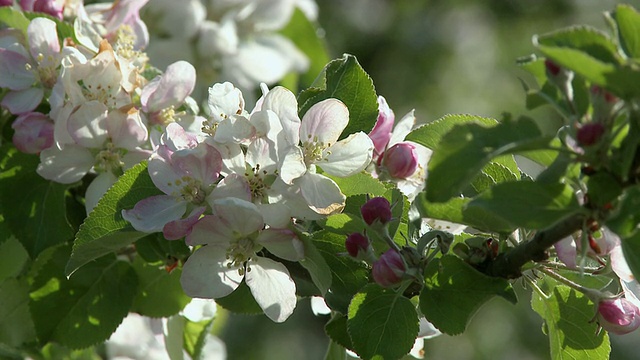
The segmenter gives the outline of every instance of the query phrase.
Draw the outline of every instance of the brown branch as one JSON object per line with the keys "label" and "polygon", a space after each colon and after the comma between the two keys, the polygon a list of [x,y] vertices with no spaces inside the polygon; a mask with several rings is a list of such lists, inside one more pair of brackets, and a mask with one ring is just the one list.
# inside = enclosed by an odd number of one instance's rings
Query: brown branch
{"label": "brown branch", "polygon": [[522,276],[521,269],[528,261],[542,261],[548,259],[548,254],[547,250],[557,242],[581,229],[587,218],[585,214],[581,213],[576,213],[562,220],[551,227],[537,232],[531,240],[520,244],[497,257],[484,268],[483,272],[491,276],[512,279]]}

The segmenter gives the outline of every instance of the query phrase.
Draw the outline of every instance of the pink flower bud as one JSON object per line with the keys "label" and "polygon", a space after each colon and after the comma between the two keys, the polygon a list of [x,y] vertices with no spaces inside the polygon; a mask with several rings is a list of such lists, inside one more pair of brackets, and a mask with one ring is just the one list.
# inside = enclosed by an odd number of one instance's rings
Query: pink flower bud
{"label": "pink flower bud", "polygon": [[390,249],[383,253],[377,261],[373,263],[372,271],[372,275],[376,283],[384,287],[391,287],[401,282],[406,271],[406,267],[403,259],[397,251],[393,249]]}
{"label": "pink flower bud", "polygon": [[374,222],[378,221],[383,224],[387,223],[392,219],[392,215],[390,203],[386,198],[382,197],[376,197],[367,201],[361,208],[361,213],[364,220],[368,225],[372,225]]}
{"label": "pink flower bud", "polygon": [[53,121],[47,116],[41,113],[33,112],[20,115],[12,124],[12,128],[15,130],[12,140],[17,149],[25,153],[35,154],[39,153],[43,150],[52,146],[54,138],[53,139],[54,126]]}
{"label": "pink flower bud", "polygon": [[0,7],[7,6],[12,6],[13,4],[13,0],[0,0]]}
{"label": "pink flower bud", "polygon": [[599,302],[598,307],[597,319],[600,326],[606,330],[615,334],[621,335],[629,333],[640,327],[640,310],[635,304],[624,298],[620,298],[616,299],[604,299]]}
{"label": "pink flower bud", "polygon": [[390,176],[395,178],[404,179],[414,174],[418,166],[418,156],[415,145],[405,142],[396,144],[387,150],[384,154],[382,164],[387,170]]}
{"label": "pink flower bud", "polygon": [[603,98],[605,102],[612,104],[614,104],[618,102],[618,98],[609,92],[602,88],[596,85],[593,85],[590,90],[593,97],[599,97]]}
{"label": "pink flower bud", "polygon": [[588,123],[583,125],[578,129],[576,139],[579,145],[584,147],[586,146],[590,146],[598,142],[606,130],[603,124],[595,122],[593,123]]}
{"label": "pink flower bud", "polygon": [[384,97],[380,96],[378,97],[379,111],[377,121],[369,136],[374,145],[374,158],[381,156],[390,140],[392,129],[394,124],[395,116],[393,112],[388,105]]}
{"label": "pink flower bud", "polygon": [[33,11],[47,14],[62,20],[63,16],[63,10],[62,6],[58,5],[55,0],[36,0],[33,5]]}
{"label": "pink flower bud", "polygon": [[370,244],[368,238],[364,235],[360,233],[351,233],[347,238],[345,242],[345,247],[350,256],[358,259],[363,258],[363,255],[369,250]]}

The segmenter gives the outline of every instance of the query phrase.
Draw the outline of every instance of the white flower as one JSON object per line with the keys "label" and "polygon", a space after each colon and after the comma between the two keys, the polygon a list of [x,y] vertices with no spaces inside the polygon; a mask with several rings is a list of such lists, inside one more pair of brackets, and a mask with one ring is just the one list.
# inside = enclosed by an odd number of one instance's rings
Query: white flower
{"label": "white flower", "polygon": [[202,298],[220,298],[228,295],[236,289],[244,279],[252,294],[267,316],[275,322],[282,322],[291,315],[296,305],[296,287],[285,266],[271,259],[256,254],[264,248],[276,256],[289,261],[299,261],[304,257],[303,244],[294,233],[287,229],[265,228],[264,219],[257,206],[249,202],[235,198],[216,199],[213,211],[215,215],[203,217],[193,228],[186,241],[190,245],[206,245],[196,249],[184,265],[181,280],[184,291],[188,296]]}

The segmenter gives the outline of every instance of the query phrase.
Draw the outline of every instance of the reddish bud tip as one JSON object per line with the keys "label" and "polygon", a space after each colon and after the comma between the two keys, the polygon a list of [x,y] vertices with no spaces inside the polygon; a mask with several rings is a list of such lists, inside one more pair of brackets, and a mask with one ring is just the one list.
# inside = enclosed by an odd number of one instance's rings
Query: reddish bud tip
{"label": "reddish bud tip", "polygon": [[562,68],[550,60],[548,59],[546,59],[544,63],[546,70],[553,76],[558,76]]}
{"label": "reddish bud tip", "polygon": [[581,126],[578,130],[576,139],[579,145],[584,147],[586,146],[590,146],[598,142],[606,130],[604,126],[600,123],[588,123]]}
{"label": "reddish bud tip", "polygon": [[360,233],[351,233],[347,238],[345,242],[345,247],[350,256],[356,258],[360,258],[363,253],[367,252],[370,244],[368,238],[364,235]]}
{"label": "reddish bud tip", "polygon": [[364,220],[368,225],[372,225],[375,221],[379,221],[380,223],[384,224],[388,222],[392,219],[392,215],[390,203],[386,198],[382,197],[376,197],[367,201],[361,208],[361,213]]}

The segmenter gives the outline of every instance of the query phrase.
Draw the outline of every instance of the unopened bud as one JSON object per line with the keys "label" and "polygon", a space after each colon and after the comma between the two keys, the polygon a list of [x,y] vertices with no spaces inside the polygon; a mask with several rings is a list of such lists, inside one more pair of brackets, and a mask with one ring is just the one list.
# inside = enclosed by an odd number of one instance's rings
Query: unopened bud
{"label": "unopened bud", "polygon": [[621,335],[629,333],[640,327],[640,310],[635,304],[624,298],[620,298],[616,299],[607,299],[601,300],[598,304],[597,320],[600,326],[606,330],[615,334]]}
{"label": "unopened bud", "polygon": [[63,10],[62,6],[58,5],[55,0],[36,0],[33,5],[33,11],[47,14],[59,19],[62,20],[63,16]]}
{"label": "unopened bud", "polygon": [[372,275],[376,283],[384,287],[391,287],[400,283],[406,271],[406,267],[403,259],[399,252],[393,249],[390,249],[383,253],[377,261],[373,263],[372,271]]}
{"label": "unopened bud", "polygon": [[12,124],[12,128],[15,130],[12,140],[17,149],[22,152],[32,154],[38,154],[43,150],[52,146],[54,141],[54,125],[52,120],[48,116],[41,113],[34,112],[20,115]]}
{"label": "unopened bud", "polygon": [[591,102],[593,109],[592,118],[597,121],[608,121],[612,115],[615,107],[619,100],[618,98],[606,90],[596,85],[593,85],[590,90],[590,96]]}
{"label": "unopened bud", "polygon": [[394,145],[385,152],[382,164],[388,171],[389,175],[395,178],[404,179],[414,174],[418,166],[418,156],[415,145],[406,142],[402,142]]}
{"label": "unopened bud", "polygon": [[561,67],[552,61],[548,59],[545,59],[544,64],[547,71],[551,76],[555,77],[559,75],[561,71]]}
{"label": "unopened bud", "polygon": [[364,255],[369,251],[370,245],[368,238],[364,235],[360,233],[351,233],[347,238],[345,242],[345,247],[349,255],[357,259],[363,259]]}
{"label": "unopened bud", "polygon": [[596,122],[591,123],[583,124],[577,131],[576,139],[579,145],[584,147],[586,146],[590,146],[598,142],[606,130],[603,124]]}
{"label": "unopened bud", "polygon": [[367,201],[361,208],[361,213],[364,220],[368,225],[372,225],[374,222],[378,221],[382,224],[388,223],[392,218],[391,206],[389,202],[386,198],[382,197],[376,197]]}

